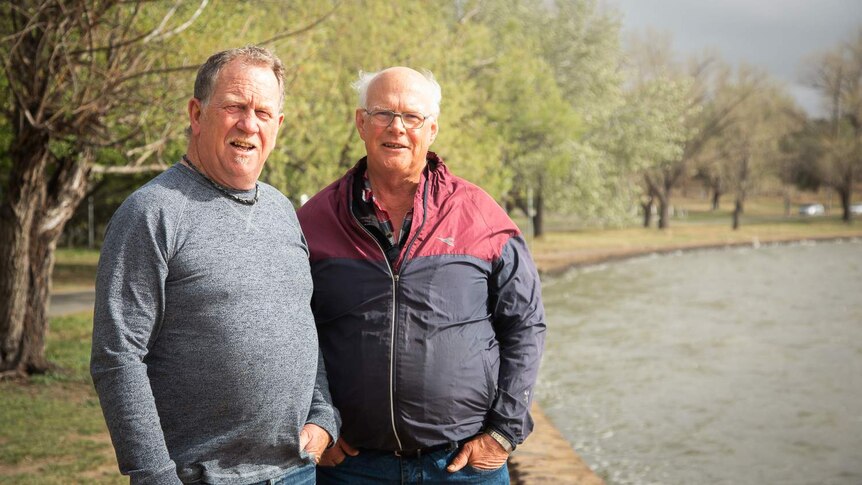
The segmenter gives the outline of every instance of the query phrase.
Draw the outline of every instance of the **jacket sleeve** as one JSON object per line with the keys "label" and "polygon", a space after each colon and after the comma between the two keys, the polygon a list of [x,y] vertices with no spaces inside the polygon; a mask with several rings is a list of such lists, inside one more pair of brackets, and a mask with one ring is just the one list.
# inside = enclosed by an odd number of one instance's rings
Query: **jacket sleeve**
{"label": "jacket sleeve", "polygon": [[495,262],[489,285],[489,307],[492,315],[494,328],[500,349],[500,363],[497,396],[488,415],[487,424],[507,437],[514,444],[521,444],[533,429],[533,423],[529,412],[542,355],[546,327],[541,295],[541,285],[536,268],[522,237],[514,236],[506,242],[499,259]]}
{"label": "jacket sleeve", "polygon": [[[316,424],[325,430],[331,437],[331,446],[338,439],[338,435],[341,425],[341,420],[339,412],[333,405],[324,361],[323,355],[318,344],[318,356],[316,378],[311,405],[306,423]],[[310,257],[310,249],[306,238],[298,219],[299,214],[291,210],[291,219],[300,233],[303,246]]]}
{"label": "jacket sleeve", "polygon": [[307,423],[311,423],[321,427],[330,435],[332,445],[338,438],[338,434],[341,424],[340,415],[332,403],[324,361],[322,354],[318,349],[318,359],[316,380],[312,400]]}
{"label": "jacket sleeve", "polygon": [[163,315],[167,261],[164,231],[158,228],[159,215],[136,211],[127,204],[119,209],[109,224],[98,267],[90,370],[116,453],[120,471],[130,477],[130,484],[180,485],[175,464],[169,456],[147,373],[147,367],[143,360],[156,337]]}

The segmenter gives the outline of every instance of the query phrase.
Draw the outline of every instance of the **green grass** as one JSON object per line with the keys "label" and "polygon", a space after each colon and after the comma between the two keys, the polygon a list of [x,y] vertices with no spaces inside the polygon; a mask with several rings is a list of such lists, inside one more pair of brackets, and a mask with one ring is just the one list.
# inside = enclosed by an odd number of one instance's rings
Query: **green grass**
{"label": "green grass", "polygon": [[0,383],[0,483],[31,484],[112,484],[128,483],[128,479],[119,474],[98,401],[88,372],[92,315],[88,313],[52,319],[46,349],[49,360],[59,368],[44,376],[35,376],[27,383],[4,381]]}
{"label": "green grass", "polygon": [[61,265],[79,265],[96,266],[99,258],[99,251],[95,249],[63,248],[58,248],[55,255],[56,257],[56,264]]}

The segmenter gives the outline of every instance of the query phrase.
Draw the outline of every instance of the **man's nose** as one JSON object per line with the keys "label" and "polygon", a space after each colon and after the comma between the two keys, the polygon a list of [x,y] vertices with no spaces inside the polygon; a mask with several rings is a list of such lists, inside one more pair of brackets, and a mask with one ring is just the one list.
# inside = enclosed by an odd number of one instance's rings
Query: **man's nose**
{"label": "man's nose", "polygon": [[398,132],[406,131],[406,127],[404,125],[403,119],[401,115],[394,115],[392,120],[387,128],[394,130]]}
{"label": "man's nose", "polygon": [[245,110],[241,115],[237,123],[237,127],[241,130],[248,133],[256,133],[259,129],[259,125],[260,121],[256,114],[255,110]]}

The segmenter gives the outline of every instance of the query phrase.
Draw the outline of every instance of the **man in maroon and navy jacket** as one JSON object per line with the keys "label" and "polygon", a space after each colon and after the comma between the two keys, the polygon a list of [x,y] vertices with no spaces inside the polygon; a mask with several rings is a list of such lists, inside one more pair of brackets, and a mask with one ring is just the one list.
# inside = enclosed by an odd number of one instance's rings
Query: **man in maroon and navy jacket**
{"label": "man in maroon and navy jacket", "polygon": [[533,429],[529,411],[544,342],[545,326],[539,277],[520,231],[490,196],[474,185],[450,174],[442,159],[428,149],[437,135],[441,89],[431,74],[398,67],[361,75],[357,85],[360,106],[355,113],[356,126],[368,153],[351,170],[310,200],[297,212],[309,245],[314,288],[312,305],[333,399],[343,418],[342,438],[322,456],[317,483],[508,483],[507,456]]}

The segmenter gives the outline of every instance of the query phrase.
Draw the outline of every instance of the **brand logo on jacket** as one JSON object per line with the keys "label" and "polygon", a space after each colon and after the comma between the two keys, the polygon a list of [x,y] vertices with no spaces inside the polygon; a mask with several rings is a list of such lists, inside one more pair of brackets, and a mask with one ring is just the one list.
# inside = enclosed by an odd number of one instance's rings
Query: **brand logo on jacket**
{"label": "brand logo on jacket", "polygon": [[455,241],[453,237],[446,237],[446,238],[437,236],[437,239],[451,247],[454,247],[455,243]]}

